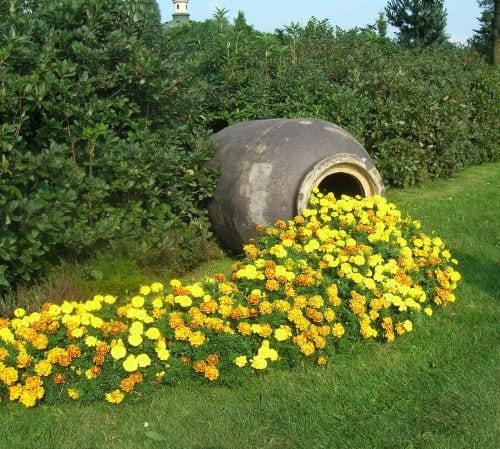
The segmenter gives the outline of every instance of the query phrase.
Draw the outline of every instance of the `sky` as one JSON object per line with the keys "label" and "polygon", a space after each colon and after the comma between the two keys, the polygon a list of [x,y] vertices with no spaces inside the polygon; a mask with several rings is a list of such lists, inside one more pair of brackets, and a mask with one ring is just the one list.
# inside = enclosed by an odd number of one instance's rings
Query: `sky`
{"label": "sky", "polygon": [[[309,18],[313,16],[320,20],[327,18],[332,25],[347,29],[366,26],[375,22],[379,12],[386,6],[389,0],[189,0],[189,9],[192,20],[201,21],[211,18],[216,7],[228,9],[231,19],[240,9],[244,12],[248,23],[252,25],[258,30],[271,32],[279,28],[294,22],[305,24]],[[468,38],[472,36],[473,30],[478,28],[477,18],[481,13],[476,0],[445,0],[445,6],[448,13],[447,30],[451,41],[465,43]],[[173,10],[172,0],[157,0],[161,10],[163,21],[170,21]]]}

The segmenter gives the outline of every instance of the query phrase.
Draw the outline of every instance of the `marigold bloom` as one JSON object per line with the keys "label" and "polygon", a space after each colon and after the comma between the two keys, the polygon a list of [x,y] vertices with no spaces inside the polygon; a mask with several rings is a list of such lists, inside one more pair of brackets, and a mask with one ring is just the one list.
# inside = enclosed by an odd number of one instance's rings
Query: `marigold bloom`
{"label": "marigold bloom", "polygon": [[107,401],[114,404],[118,404],[122,402],[125,396],[124,395],[121,391],[117,389],[109,393],[106,393],[105,397]]}
{"label": "marigold bloom", "polygon": [[235,365],[241,368],[247,365],[247,357],[243,355],[235,358],[233,362],[234,362]]}
{"label": "marigold bloom", "polygon": [[55,384],[61,384],[65,383],[65,375],[61,373],[57,373],[59,374],[55,374],[53,379]]}
{"label": "marigold bloom", "polygon": [[74,389],[70,388],[68,388],[67,391],[68,396],[73,400],[77,400],[78,399],[80,395],[78,391]]}
{"label": "marigold bloom", "polygon": [[266,368],[268,364],[266,359],[258,355],[255,355],[251,360],[251,364],[252,368],[259,370],[262,370]]}
{"label": "marigold bloom", "polygon": [[204,361],[201,360],[194,363],[193,366],[194,371],[198,372],[199,373],[204,373],[207,367],[207,365],[205,361]]}
{"label": "marigold bloom", "polygon": [[206,361],[209,366],[212,365],[217,365],[219,361],[219,357],[218,356],[214,354],[209,354],[211,355],[207,356]]}
{"label": "marigold bloom", "polygon": [[208,365],[205,370],[204,373],[204,377],[210,380],[211,381],[215,381],[219,376],[219,372],[216,366],[210,365]]}

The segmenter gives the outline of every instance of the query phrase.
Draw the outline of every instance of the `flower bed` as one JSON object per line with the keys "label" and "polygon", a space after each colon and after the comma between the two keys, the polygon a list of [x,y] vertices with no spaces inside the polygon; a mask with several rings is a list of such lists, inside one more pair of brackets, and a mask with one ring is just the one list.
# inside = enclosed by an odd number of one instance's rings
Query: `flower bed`
{"label": "flower bed", "polygon": [[343,197],[337,201],[331,194],[325,196],[316,191],[307,210],[290,222],[278,221],[273,227],[260,229],[260,236],[244,247],[246,257],[233,264],[231,280],[219,273],[203,282],[186,285],[174,279],[166,290],[160,283],[140,287],[139,295],[126,299],[100,295],[83,303],[66,301],[60,305],[46,303],[39,312],[28,313],[18,308],[13,319],[0,318],[0,398],[32,407],[41,399],[49,403],[64,400],[90,401],[102,399],[115,404],[138,392],[191,377],[210,383],[234,384],[265,370],[295,366],[305,359],[322,366],[330,362],[344,339],[376,339],[389,342],[411,330],[436,309],[456,300],[453,292],[461,276],[453,267],[456,263],[440,238],[431,238],[422,233],[418,222],[402,216],[395,207],[380,196],[366,199]]}

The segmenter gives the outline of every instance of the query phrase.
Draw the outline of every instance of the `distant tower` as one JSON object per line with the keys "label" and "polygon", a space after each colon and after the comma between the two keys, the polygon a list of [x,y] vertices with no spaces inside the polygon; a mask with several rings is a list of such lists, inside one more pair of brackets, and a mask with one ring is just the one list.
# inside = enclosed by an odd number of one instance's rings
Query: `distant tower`
{"label": "distant tower", "polygon": [[172,0],[174,10],[172,18],[172,21],[168,22],[166,26],[173,27],[183,23],[189,23],[190,19],[188,18],[190,17],[188,9],[188,0]]}

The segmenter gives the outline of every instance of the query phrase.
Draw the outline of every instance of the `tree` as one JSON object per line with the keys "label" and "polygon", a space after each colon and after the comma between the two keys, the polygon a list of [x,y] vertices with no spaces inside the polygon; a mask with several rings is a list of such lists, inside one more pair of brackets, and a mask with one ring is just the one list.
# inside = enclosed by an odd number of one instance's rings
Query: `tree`
{"label": "tree", "polygon": [[447,41],[448,37],[445,31],[447,17],[447,13],[444,7],[443,0],[390,0],[385,9],[388,21],[392,25],[399,28],[398,38],[400,42],[410,46],[423,45],[428,45]]}
{"label": "tree", "polygon": [[475,33],[467,42],[469,47],[487,58],[490,62],[492,61],[493,41],[493,28],[494,6],[495,0],[478,0],[478,5],[482,10],[481,15],[478,19],[480,23],[480,27],[473,32]]}
{"label": "tree", "polygon": [[493,64],[496,65],[500,63],[500,0],[495,0],[494,16],[493,23]]}
{"label": "tree", "polygon": [[379,37],[382,38],[386,38],[387,36],[387,32],[388,24],[384,11],[380,11],[379,14],[376,24]]}

